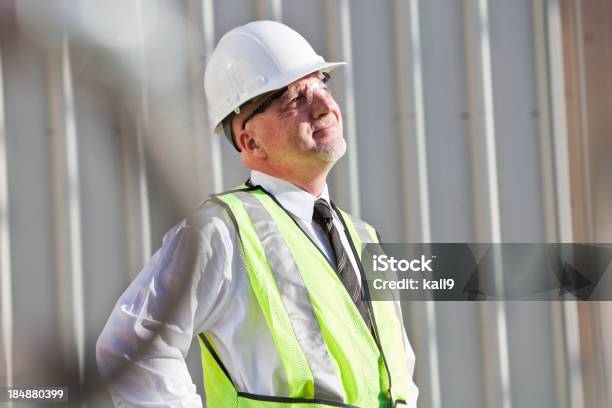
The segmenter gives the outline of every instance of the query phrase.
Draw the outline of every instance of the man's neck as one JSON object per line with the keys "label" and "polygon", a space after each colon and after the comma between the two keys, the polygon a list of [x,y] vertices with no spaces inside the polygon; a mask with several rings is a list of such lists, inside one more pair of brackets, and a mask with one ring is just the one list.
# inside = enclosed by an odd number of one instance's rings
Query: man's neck
{"label": "man's neck", "polygon": [[288,180],[288,181],[306,191],[315,197],[319,197],[323,191],[326,183],[326,179],[324,177],[322,180],[318,180],[298,181],[292,181]]}
{"label": "man's neck", "polygon": [[324,190],[326,183],[327,171],[323,174],[312,175],[304,177],[306,175],[290,174],[275,174],[275,172],[262,170],[263,169],[253,169],[255,170],[286,181],[300,188],[315,197],[319,197]]}

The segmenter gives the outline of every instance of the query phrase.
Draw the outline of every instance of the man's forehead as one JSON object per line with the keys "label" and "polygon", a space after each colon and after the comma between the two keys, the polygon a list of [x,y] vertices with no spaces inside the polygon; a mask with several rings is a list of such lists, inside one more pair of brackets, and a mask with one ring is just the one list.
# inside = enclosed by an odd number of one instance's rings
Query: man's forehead
{"label": "man's forehead", "polygon": [[[320,79],[320,74],[317,72],[315,72],[304,76],[286,86],[289,87],[293,87],[309,81],[314,78],[315,79]],[[272,94],[278,90],[277,88],[277,90],[272,90],[263,95],[267,95]]]}
{"label": "man's forehead", "polygon": [[288,86],[290,86],[297,83],[302,82],[311,78],[320,78],[320,76],[321,76],[319,72],[313,72],[313,73],[306,75],[293,82]]}
{"label": "man's forehead", "polygon": [[[315,79],[319,81],[325,82],[323,78],[322,79],[322,74],[318,72],[314,72],[314,73],[309,74],[295,81],[288,85],[288,87],[295,87],[301,85],[302,83],[306,83]],[[327,77],[329,76],[325,74],[323,74]]]}

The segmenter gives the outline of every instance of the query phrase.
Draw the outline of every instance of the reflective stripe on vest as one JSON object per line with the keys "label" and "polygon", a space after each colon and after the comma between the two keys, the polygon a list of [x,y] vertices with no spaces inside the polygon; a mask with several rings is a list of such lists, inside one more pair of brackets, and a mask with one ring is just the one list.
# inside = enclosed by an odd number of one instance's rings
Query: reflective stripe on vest
{"label": "reflective stripe on vest", "polygon": [[[204,382],[209,407],[322,407],[329,406],[378,408],[391,406],[389,373],[393,380],[393,397],[403,399],[408,389],[406,366],[401,367],[401,361],[408,362],[402,347],[401,327],[391,302],[375,302],[389,304],[373,307],[380,345],[370,333],[329,261],[293,219],[275,200],[261,188],[248,188],[214,196],[213,201],[224,206],[235,223],[250,284],[274,340],[290,393],[285,396],[259,396],[237,391],[214,349],[214,341],[202,333],[199,338],[203,355]],[[376,242],[375,233],[370,239],[361,234],[371,228],[366,224],[341,213],[358,257],[362,242]],[[392,364],[387,368],[381,349],[390,355]]]}

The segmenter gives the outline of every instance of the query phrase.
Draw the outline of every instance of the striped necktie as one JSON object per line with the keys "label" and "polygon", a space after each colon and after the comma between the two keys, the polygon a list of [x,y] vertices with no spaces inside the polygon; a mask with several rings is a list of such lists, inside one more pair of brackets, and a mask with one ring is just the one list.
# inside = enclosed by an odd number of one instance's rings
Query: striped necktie
{"label": "striped necktie", "polygon": [[323,199],[319,199],[315,202],[313,214],[313,219],[322,229],[328,238],[333,250],[336,260],[336,270],[340,279],[367,325],[369,327],[368,313],[366,303],[362,298],[362,290],[360,282],[344,248],[338,230],[334,225],[330,205]]}

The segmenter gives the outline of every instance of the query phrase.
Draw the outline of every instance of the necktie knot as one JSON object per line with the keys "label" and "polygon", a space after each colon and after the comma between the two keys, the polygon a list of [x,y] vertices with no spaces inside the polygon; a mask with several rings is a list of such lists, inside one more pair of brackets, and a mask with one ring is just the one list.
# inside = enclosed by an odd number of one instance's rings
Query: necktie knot
{"label": "necktie knot", "polygon": [[315,203],[313,213],[313,220],[322,226],[327,227],[328,224],[330,224],[333,218],[332,216],[331,209],[327,202],[323,199],[318,199]]}

